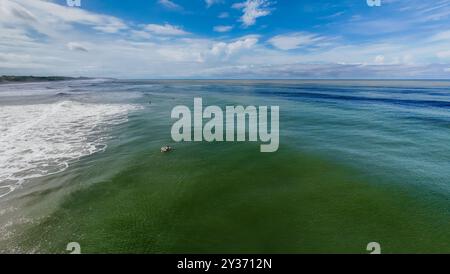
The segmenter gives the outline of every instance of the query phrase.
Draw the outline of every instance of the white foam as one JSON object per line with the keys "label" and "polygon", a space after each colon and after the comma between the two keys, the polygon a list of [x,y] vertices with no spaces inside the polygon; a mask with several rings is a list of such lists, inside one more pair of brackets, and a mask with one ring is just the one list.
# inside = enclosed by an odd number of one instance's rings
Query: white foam
{"label": "white foam", "polygon": [[106,146],[107,130],[110,126],[127,121],[129,111],[134,110],[138,106],[119,104],[90,104],[71,101],[65,101],[52,104],[44,104],[13,106],[0,106],[0,198],[12,192],[29,179],[45,176],[63,171],[68,167],[70,162],[85,156],[104,150]]}

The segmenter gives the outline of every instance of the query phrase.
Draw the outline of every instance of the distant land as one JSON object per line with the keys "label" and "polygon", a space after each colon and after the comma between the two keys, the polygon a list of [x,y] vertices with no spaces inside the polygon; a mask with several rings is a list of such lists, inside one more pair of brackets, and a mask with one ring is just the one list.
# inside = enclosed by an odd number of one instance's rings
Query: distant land
{"label": "distant land", "polygon": [[2,75],[4,76],[0,76],[0,83],[4,83],[25,82],[37,82],[54,81],[75,80],[81,80],[90,79],[92,78],[84,77],[79,77],[73,78],[75,77],[54,76],[39,77],[37,76],[10,76]]}

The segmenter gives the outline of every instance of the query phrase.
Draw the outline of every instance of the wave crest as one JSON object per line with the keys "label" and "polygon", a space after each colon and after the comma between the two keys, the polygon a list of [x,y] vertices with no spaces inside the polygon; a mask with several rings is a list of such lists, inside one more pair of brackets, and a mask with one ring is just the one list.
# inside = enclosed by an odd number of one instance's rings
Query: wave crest
{"label": "wave crest", "polygon": [[13,106],[1,106],[0,112],[0,198],[5,196],[19,187],[26,181],[30,179],[49,175],[64,171],[68,167],[70,162],[80,158],[106,149],[107,130],[110,126],[126,122],[128,118],[128,113],[138,107],[133,105],[119,104],[92,104],[69,101],[57,102],[59,103]]}

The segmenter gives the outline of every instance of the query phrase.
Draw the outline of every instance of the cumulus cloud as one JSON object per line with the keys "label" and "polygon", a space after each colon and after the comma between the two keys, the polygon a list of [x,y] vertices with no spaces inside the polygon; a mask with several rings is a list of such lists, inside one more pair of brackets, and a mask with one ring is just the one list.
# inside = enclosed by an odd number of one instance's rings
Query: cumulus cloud
{"label": "cumulus cloud", "polygon": [[[181,27],[169,24],[155,24],[150,20],[144,24],[126,21],[115,17],[39,0],[0,0],[0,74],[37,74],[41,75],[94,76],[134,78],[175,78],[179,77],[206,78],[347,78],[450,78],[449,66],[450,56],[446,31],[430,33],[419,40],[416,36],[380,37],[363,41],[345,40],[345,35],[338,39],[319,33],[296,32],[276,35],[272,37],[256,36],[210,38],[189,33]],[[254,1],[246,1],[237,6],[245,12],[246,3]],[[301,49],[300,53],[293,49]]]}
{"label": "cumulus cloud", "polygon": [[228,32],[232,30],[233,28],[233,26],[216,26],[212,29],[214,29],[214,31],[219,32]]}
{"label": "cumulus cloud", "polygon": [[255,36],[247,36],[249,37],[244,37],[235,41],[227,43],[225,42],[221,42],[213,44],[212,49],[211,47],[210,53],[215,56],[222,56],[229,57],[229,56],[238,52],[245,49],[250,49],[256,45],[259,39]]}
{"label": "cumulus cloud", "polygon": [[243,13],[240,19],[244,27],[248,27],[255,24],[257,18],[269,15],[271,11],[270,7],[273,3],[267,0],[246,0],[248,1],[233,4],[232,7],[236,9],[242,9]]}

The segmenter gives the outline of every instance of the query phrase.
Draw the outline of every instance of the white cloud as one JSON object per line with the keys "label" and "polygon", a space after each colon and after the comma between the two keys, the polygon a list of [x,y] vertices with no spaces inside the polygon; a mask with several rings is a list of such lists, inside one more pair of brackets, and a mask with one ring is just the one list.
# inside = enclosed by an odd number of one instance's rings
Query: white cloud
{"label": "white cloud", "polygon": [[130,33],[131,37],[135,39],[149,39],[153,37],[153,35],[147,31],[143,30],[131,30]]}
{"label": "white cloud", "polygon": [[444,31],[436,34],[431,37],[430,41],[434,42],[439,41],[450,41],[450,31]]}
{"label": "white cloud", "polygon": [[208,7],[209,7],[215,4],[221,3],[224,1],[222,0],[205,0],[205,2],[207,6]]}
{"label": "white cloud", "polygon": [[23,0],[19,1],[11,0],[1,0],[0,5],[0,24],[20,26],[23,29],[31,29],[48,36],[53,36],[57,34],[57,31],[70,28],[72,24],[77,24],[89,26],[98,31],[110,33],[116,33],[129,27],[120,19],[110,16],[96,14],[82,9],[71,8],[55,4],[51,2],[36,0]]}
{"label": "white cloud", "polygon": [[214,31],[219,32],[228,32],[232,30],[233,28],[233,26],[216,26],[212,29],[214,29]]}
{"label": "white cloud", "polygon": [[158,3],[168,9],[173,10],[183,10],[183,8],[179,5],[169,0],[158,0]]}
{"label": "white cloud", "polygon": [[88,52],[88,49],[84,46],[79,43],[75,42],[69,42],[68,44],[67,42],[67,47],[69,50],[76,51]]}
{"label": "white cloud", "polygon": [[382,55],[377,55],[374,59],[375,64],[384,64],[385,60],[385,57]]}
{"label": "white cloud", "polygon": [[250,49],[256,45],[259,39],[255,36],[248,36],[229,43],[223,42],[221,42],[213,44],[212,49],[211,47],[210,53],[215,56],[223,56],[228,57],[242,50],[246,49]]}
{"label": "white cloud", "polygon": [[332,78],[341,79],[396,79],[419,78],[425,79],[448,78],[448,68],[441,65],[422,65],[418,66],[406,65],[376,65],[354,64],[343,64],[325,63],[321,64],[307,63],[294,63],[290,64],[275,65],[269,64],[256,66],[243,64],[237,65],[208,68],[203,73],[209,75],[214,78],[220,77],[225,78],[257,78],[261,79],[276,78],[287,78],[312,79],[316,78],[323,79],[328,79]]}
{"label": "white cloud", "polygon": [[109,24],[94,26],[94,29],[107,33],[115,33],[128,27],[122,22],[120,21],[116,21],[114,22],[110,22]]}
{"label": "white cloud", "polygon": [[236,9],[243,9],[243,14],[240,19],[242,22],[244,27],[253,26],[256,22],[257,18],[269,15],[271,13],[271,9],[269,8],[272,4],[272,2],[265,0],[246,0],[248,1],[233,4],[232,7]]}
{"label": "white cloud", "polygon": [[[418,18],[415,20],[422,22],[435,22],[444,19],[448,19],[450,16],[450,1],[446,0],[432,1],[410,0],[404,5],[408,5],[402,9],[408,13],[415,18]],[[399,3],[402,1],[398,1]]]}
{"label": "white cloud", "polygon": [[323,37],[318,35],[300,32],[296,32],[298,33],[293,33],[275,36],[271,38],[268,42],[275,47],[282,50],[289,50],[296,49],[307,46],[317,44],[324,41],[326,39]]}
{"label": "white cloud", "polygon": [[444,59],[450,58],[450,50],[445,50],[447,51],[441,51],[436,53],[436,54],[439,58]]}
{"label": "white cloud", "polygon": [[150,24],[146,25],[144,29],[150,32],[158,35],[177,36],[184,35],[188,35],[189,33],[181,29],[180,27],[172,25],[165,23],[167,24],[162,25],[154,24]]}
{"label": "white cloud", "polygon": [[225,19],[223,18],[228,18],[229,17],[229,13],[227,12],[223,12],[219,14],[218,17],[218,18]]}
{"label": "white cloud", "polygon": [[[428,39],[417,39],[417,35],[370,39],[365,42],[359,42],[335,38],[313,33],[291,33],[275,36],[266,43],[258,43],[267,37],[249,36],[234,38],[201,38],[169,23],[141,25],[114,17],[56,4],[49,1],[33,0],[0,0],[0,74],[21,74],[122,77],[128,78],[227,77],[255,78],[318,77],[367,78],[418,77],[422,78],[433,77],[449,78],[449,45],[445,31],[437,34],[430,33]],[[376,63],[374,58],[379,55],[384,57],[383,63]],[[306,49],[300,52],[288,50],[295,48]]]}

